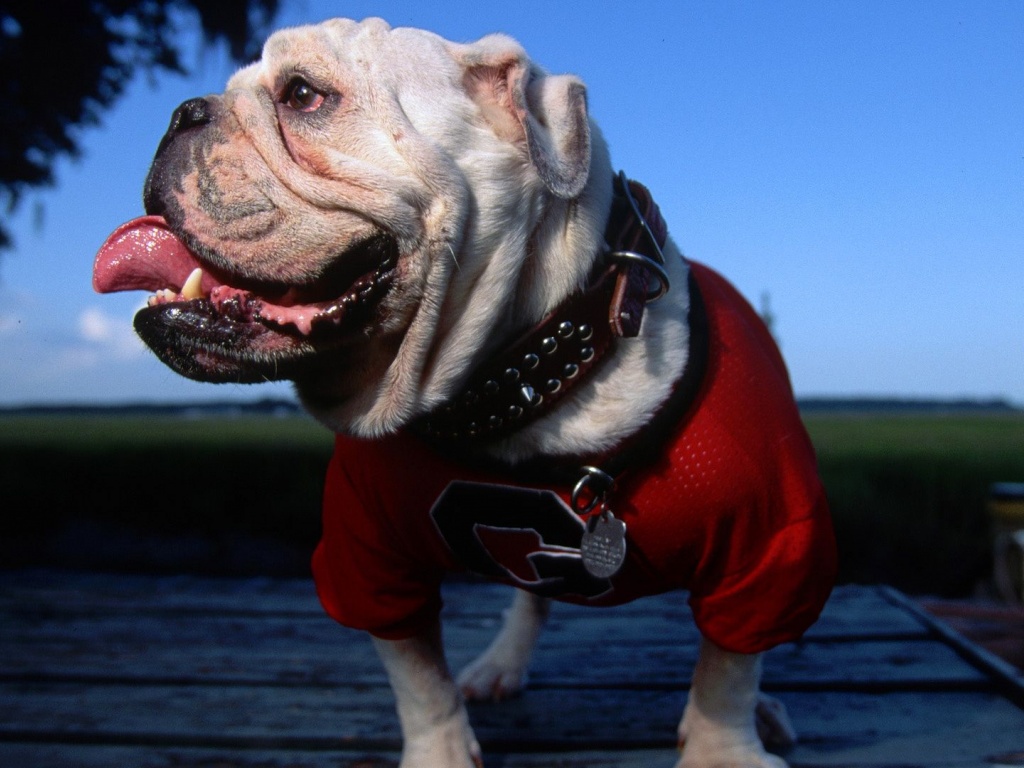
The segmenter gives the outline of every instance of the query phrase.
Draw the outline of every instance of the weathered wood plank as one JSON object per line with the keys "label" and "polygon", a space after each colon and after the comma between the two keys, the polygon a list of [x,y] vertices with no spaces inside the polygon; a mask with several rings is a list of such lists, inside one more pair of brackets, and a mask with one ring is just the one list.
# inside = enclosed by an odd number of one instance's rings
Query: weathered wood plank
{"label": "weathered wood plank", "polygon": [[[398,748],[397,722],[378,691],[182,690],[144,690],[127,702],[113,689],[78,690],[73,707],[46,708],[61,701],[51,697],[39,697],[34,708],[13,721],[0,717],[0,765],[41,765],[33,761],[3,762],[16,745],[41,744],[43,750],[86,754],[97,747],[134,749],[147,766],[160,765],[158,757],[190,750],[237,755],[244,750],[250,765],[275,765],[281,750],[301,755],[285,765],[321,765],[315,752],[345,752],[351,764],[365,754],[393,754]],[[894,765],[949,766],[984,765],[991,756],[1024,751],[1024,714],[1004,700],[988,694],[906,693],[884,695],[791,693],[781,696],[801,733],[801,743],[787,755],[792,765]],[[637,751],[651,761],[672,754],[676,724],[684,702],[683,695],[642,691],[581,698],[565,691],[534,691],[517,701],[471,707],[471,719],[492,765],[604,765],[584,762],[577,752],[608,753],[608,765],[629,766],[641,764],[624,756]],[[222,756],[223,765],[236,764]]]}
{"label": "weathered wood plank", "polygon": [[[356,643],[361,635],[340,627],[321,614],[305,615],[214,613],[181,611],[149,613],[130,611],[77,612],[34,608],[6,612],[0,640],[0,671],[13,661],[14,654],[2,651],[35,646],[41,659],[58,659],[72,649],[78,654],[93,646],[102,650],[105,657],[131,660],[132,655],[147,656],[161,648],[212,646],[244,654],[250,649],[274,653],[297,645],[331,652],[341,644]],[[558,605],[541,640],[542,648],[592,650],[595,642],[621,648],[674,646],[690,653],[700,638],[693,624],[682,617],[666,617],[656,613],[649,615],[628,615],[612,610],[568,614]],[[453,645],[475,647],[485,644],[500,625],[499,615],[473,616],[455,614],[445,617],[446,634]],[[927,639],[923,628],[913,632],[873,632],[856,636],[856,640],[907,639]],[[807,641],[850,642],[851,635],[835,630],[807,634]]]}
{"label": "weathered wood plank", "polygon": [[[43,572],[0,575],[0,615],[6,614],[0,637],[0,677],[11,679],[46,679],[271,684],[380,684],[384,677],[365,635],[336,626],[321,613],[309,582],[298,580],[228,580],[173,577],[73,576]],[[699,638],[678,593],[601,611],[558,604],[539,647],[535,685],[609,688],[647,684],[663,687],[687,686]],[[870,589],[839,589],[810,637],[829,640],[824,643],[785,646],[770,653],[766,667],[767,683],[776,687],[826,685],[837,678],[856,685],[921,685],[930,681],[973,686],[980,675],[945,649],[918,642],[903,645],[901,640],[926,638],[924,627]],[[486,646],[500,622],[499,613],[510,593],[505,587],[457,582],[446,587],[446,637],[456,669]],[[898,638],[887,642],[845,643],[850,638]],[[600,663],[580,667],[579,658],[600,659]]]}
{"label": "weathered wood plank", "polygon": [[[0,613],[77,614],[110,612],[138,616],[155,613],[233,615],[307,615],[320,618],[323,614],[310,579],[222,579],[187,576],[146,576],[25,571],[0,574]],[[904,612],[897,610],[872,588],[837,587],[819,622],[811,630],[807,637],[842,636],[864,637],[922,633],[922,625]],[[591,619],[601,621],[602,615],[659,617],[667,622],[684,621],[680,626],[692,626],[685,593],[669,593],[611,609],[596,610],[567,604],[555,604],[555,620]],[[445,585],[445,617],[497,617],[508,604],[513,592],[503,585],[455,579]]]}
{"label": "weathered wood plank", "polygon": [[1018,668],[961,635],[946,623],[927,613],[924,609],[897,590],[886,588],[880,593],[892,604],[918,619],[962,658],[995,682],[997,690],[1024,710],[1024,670]]}
{"label": "weathered wood plank", "polygon": [[[805,643],[781,646],[766,653],[764,664],[764,684],[767,689],[815,688],[820,689],[861,687],[881,690],[944,686],[973,688],[987,684],[985,676],[962,660],[948,647],[933,641],[900,642],[866,641],[859,643]],[[634,642],[620,645],[599,637],[572,646],[547,647],[541,642],[535,655],[531,681],[536,687],[615,688],[643,686],[651,688],[680,688],[689,686],[691,669],[696,659],[696,646]],[[455,644],[450,656],[456,670],[474,658],[476,645]]]}
{"label": "weathered wood plank", "polygon": [[[235,750],[218,750],[172,747],[114,747],[98,745],[62,745],[0,744],[0,764],[36,768],[47,765],[56,768],[107,768],[144,765],[148,768],[398,768],[398,753],[369,753],[335,751]],[[584,751],[562,754],[489,754],[485,760],[485,768],[608,768],[670,768],[677,760],[675,749],[601,752]]]}
{"label": "weathered wood plank", "polygon": [[231,614],[265,614],[269,613],[323,615],[311,580],[258,578],[238,579],[187,576],[161,576],[67,572],[44,570],[28,570],[0,574],[0,613],[30,609],[79,612],[116,611],[142,614],[152,612],[175,612]]}
{"label": "weathered wood plank", "polygon": [[[82,767],[135,765],[210,768],[326,765],[374,768],[397,765],[398,734],[391,696],[367,637],[339,627],[322,615],[309,581],[82,576],[38,572],[0,577],[0,765]],[[1024,713],[1002,697],[983,665],[891,594],[875,589],[839,589],[806,642],[776,648],[766,659],[766,685],[786,702],[804,740],[788,757],[793,766],[830,765],[991,766],[993,756],[1024,751]],[[519,701],[473,707],[470,715],[489,755],[487,768],[583,767],[630,768],[675,764],[673,744],[698,641],[682,594],[672,594],[601,612],[559,604],[542,639],[530,688]],[[505,588],[457,582],[446,587],[446,635],[455,668],[488,644],[511,593]]]}
{"label": "weathered wood plank", "polygon": [[[0,634],[0,679],[55,679],[270,684],[380,684],[385,679],[368,638],[320,617],[264,617],[169,614],[135,616],[106,613],[99,615],[9,615]],[[547,686],[614,687],[642,685],[678,687],[688,685],[699,636],[683,621],[667,621],[660,617],[617,617],[554,619],[540,639],[533,676],[534,683]],[[904,686],[929,683],[980,684],[984,677],[945,645],[922,637],[914,640],[884,640],[805,642],[778,647],[766,656],[765,679],[770,686],[827,686],[832,683]],[[488,645],[499,623],[496,618],[453,617],[446,622],[446,640],[452,665],[459,669]]]}
{"label": "weathered wood plank", "polygon": [[[0,765],[29,768],[124,768],[128,766],[144,766],[148,768],[398,768],[398,753],[361,753],[357,751],[238,750],[171,747],[114,747],[99,745],[54,745],[0,744]],[[929,759],[926,742],[926,755],[921,759],[915,758],[922,753],[917,744],[905,744],[908,753],[904,760],[899,753],[877,755],[851,750],[818,754],[800,749],[786,756],[793,767],[832,766],[848,768],[905,768],[910,765],[926,768],[989,768],[1019,765],[1020,754],[993,752],[982,757],[948,760],[941,757]],[[485,754],[485,768],[671,768],[679,757],[675,750],[667,749],[612,751],[575,751],[567,753],[507,754],[493,753]],[[1000,762],[1000,754],[1008,755]]]}
{"label": "weathered wood plank", "polygon": [[[222,598],[243,595],[255,606],[264,605],[264,595],[285,601],[302,588],[299,582],[152,579],[171,604],[149,612],[137,610],[145,579],[129,578],[124,604],[118,606],[117,577],[84,577],[82,590],[93,596],[88,611],[37,600],[22,602],[19,610],[8,607],[0,637],[0,677],[8,679],[130,680],[212,684],[380,684],[385,679],[366,636],[338,626],[319,613],[284,612],[284,602],[264,613],[236,608],[221,616],[201,594],[189,593],[197,584]],[[540,642],[533,682],[542,686],[613,687],[648,685],[671,687],[687,686],[699,636],[683,612],[666,616],[669,596],[643,602],[654,609],[645,614],[613,609],[599,612],[560,604]],[[886,637],[883,627],[900,627],[894,638],[907,629],[896,620],[908,616],[869,590],[840,590],[821,620],[831,629],[815,636],[837,640],[784,646],[768,654],[765,680],[772,687],[842,684],[912,686],[937,683],[977,686],[982,675],[939,644],[924,641],[924,629],[906,633],[903,640],[845,642],[844,623],[850,633],[869,623],[874,629],[858,637]],[[496,613],[481,616],[465,608],[481,591],[491,601],[508,593],[486,585],[455,585],[450,588],[446,632],[453,666],[460,667],[486,646],[501,621]],[[47,589],[66,590],[73,584],[40,580]],[[601,660],[581,667],[580,658]],[[97,593],[87,592],[97,580]]]}

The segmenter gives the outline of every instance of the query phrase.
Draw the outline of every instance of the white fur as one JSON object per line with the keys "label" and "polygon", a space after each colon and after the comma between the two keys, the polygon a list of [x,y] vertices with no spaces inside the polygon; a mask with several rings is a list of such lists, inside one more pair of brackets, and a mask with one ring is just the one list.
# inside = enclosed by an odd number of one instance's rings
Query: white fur
{"label": "white fur", "polygon": [[[296,381],[308,409],[332,429],[369,437],[392,431],[451,397],[472,369],[511,331],[533,325],[586,280],[603,245],[604,225],[611,205],[612,167],[604,140],[587,118],[584,87],[575,77],[546,75],[511,39],[495,35],[469,45],[455,45],[422,30],[392,29],[378,19],[360,23],[340,21],[278,33],[268,41],[262,61],[238,73],[224,98],[245,141],[278,180],[279,209],[302,223],[304,236],[324,242],[309,249],[310,272],[336,255],[338,246],[368,229],[381,228],[396,236],[400,249],[399,282],[382,304],[385,319],[366,340],[354,341],[350,368]],[[620,341],[614,356],[554,412],[494,447],[499,456],[514,461],[539,454],[599,453],[638,430],[667,396],[687,364],[687,268],[671,241],[665,250],[672,291],[648,309],[638,338]],[[492,646],[454,682],[445,663],[438,626],[410,640],[376,642],[394,689],[405,742],[401,768],[467,768],[481,760],[458,689],[469,698],[503,698],[522,689],[530,656],[547,612],[545,601],[520,593]],[[729,653],[704,641],[680,732],[685,745],[679,765],[781,765],[782,761],[766,754],[756,731],[760,658]],[[279,75],[297,68],[331,84],[343,97],[328,123],[268,119]],[[761,718],[771,732],[786,734],[785,717],[762,705]],[[272,250],[252,266],[256,274],[276,268]]]}
{"label": "white fur", "polygon": [[[760,699],[759,688],[761,672],[760,655],[744,655],[727,652],[705,639],[702,643],[685,712],[678,729],[682,756],[676,768],[694,768],[706,766],[757,766],[765,768],[784,768],[786,764],[782,759],[767,753],[758,734],[757,711]],[[789,726],[784,711],[773,714],[767,706],[763,708],[766,721],[776,715],[775,722],[765,722],[764,727],[772,729],[771,739],[784,742],[785,737],[774,733]]]}
{"label": "white fur", "polygon": [[[375,640],[394,690],[405,743],[401,768],[461,767],[480,764],[480,754],[458,691],[469,700],[499,700],[519,693],[525,683],[528,663],[548,611],[548,600],[518,590],[512,606],[506,613],[503,627],[488,649],[453,681],[444,658],[440,628],[436,625],[418,637],[399,641]],[[676,768],[698,768],[710,766],[746,766],[750,768],[786,768],[782,758],[766,753],[763,742],[786,748],[796,739],[782,704],[759,693],[761,656],[730,653],[703,639],[685,712],[678,728],[681,756]]]}
{"label": "white fur", "polygon": [[388,674],[395,697],[404,742],[401,768],[480,768],[482,761],[479,747],[470,727],[467,713],[445,661],[439,625],[435,625],[418,637],[395,641],[375,640],[378,652]]}

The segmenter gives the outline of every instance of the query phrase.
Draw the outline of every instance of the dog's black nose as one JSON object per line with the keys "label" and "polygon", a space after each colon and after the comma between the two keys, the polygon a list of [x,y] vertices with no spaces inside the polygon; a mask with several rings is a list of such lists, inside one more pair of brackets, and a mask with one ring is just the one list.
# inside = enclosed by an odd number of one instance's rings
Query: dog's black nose
{"label": "dog's black nose", "polygon": [[167,163],[165,152],[175,139],[190,129],[201,128],[214,120],[214,112],[210,101],[205,98],[193,98],[184,102],[173,112],[169,126],[158,146],[151,169],[144,186],[143,197],[146,211],[150,214],[164,214],[165,207],[157,189],[161,187],[159,180]]}
{"label": "dog's black nose", "polygon": [[169,126],[157,149],[157,156],[161,154],[176,136],[192,128],[202,127],[212,122],[214,116],[210,103],[206,98],[193,98],[184,102],[173,112]]}
{"label": "dog's black nose", "polygon": [[207,124],[212,121],[213,117],[209,102],[204,98],[193,98],[182,103],[173,113],[167,133],[171,135],[178,133],[193,127],[199,127]]}
{"label": "dog's black nose", "polygon": [[182,103],[173,113],[168,131],[169,134],[179,133],[189,128],[203,126],[212,121],[213,115],[209,102],[204,98],[193,98]]}

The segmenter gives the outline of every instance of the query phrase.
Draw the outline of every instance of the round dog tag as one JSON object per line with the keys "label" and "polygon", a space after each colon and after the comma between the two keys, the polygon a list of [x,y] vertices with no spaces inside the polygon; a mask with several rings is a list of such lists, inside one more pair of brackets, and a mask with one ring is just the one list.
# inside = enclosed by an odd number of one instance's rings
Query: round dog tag
{"label": "round dog tag", "polygon": [[611,511],[606,510],[589,518],[581,543],[581,552],[583,564],[588,573],[597,578],[611,578],[621,569],[626,557],[626,524],[614,516]]}

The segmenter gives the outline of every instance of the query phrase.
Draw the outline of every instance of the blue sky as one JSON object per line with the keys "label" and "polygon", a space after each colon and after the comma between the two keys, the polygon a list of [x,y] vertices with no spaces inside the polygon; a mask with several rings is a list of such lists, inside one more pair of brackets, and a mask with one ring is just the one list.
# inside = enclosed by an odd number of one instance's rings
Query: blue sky
{"label": "blue sky", "polygon": [[[282,26],[339,16],[382,16],[395,25],[421,26],[463,42],[497,30],[513,35],[550,72],[575,72],[588,84],[590,107],[611,145],[614,164],[652,189],[676,241],[688,256],[717,267],[758,307],[767,293],[798,396],[1004,397],[1024,406],[1024,3],[1015,0],[774,2],[701,1],[570,2],[339,2],[283,0]],[[188,97],[220,90],[233,68],[222,51],[191,47],[192,76],[140,78],[100,126],[82,131],[83,158],[57,163],[57,187],[29,195],[8,220],[18,245],[0,258],[0,404],[247,399],[290,394],[288,385],[203,385],[181,380],[144,351],[131,332],[131,316],[146,298],[138,293],[96,297],[89,286],[93,255],[110,230],[141,212],[141,187],[149,161],[174,107]]]}

